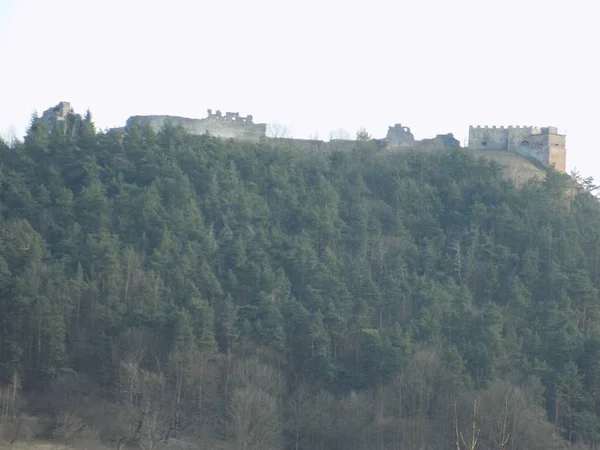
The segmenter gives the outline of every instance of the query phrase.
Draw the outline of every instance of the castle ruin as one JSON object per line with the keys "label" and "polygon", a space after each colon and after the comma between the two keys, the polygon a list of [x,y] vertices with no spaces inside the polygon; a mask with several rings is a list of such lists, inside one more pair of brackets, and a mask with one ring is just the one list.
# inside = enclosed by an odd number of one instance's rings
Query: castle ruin
{"label": "castle ruin", "polygon": [[226,112],[224,116],[218,109],[214,114],[211,109],[208,109],[208,116],[203,119],[195,119],[173,116],[162,115],[142,116],[132,116],[126,121],[126,126],[137,125],[148,125],[156,132],[160,131],[168,122],[176,126],[181,125],[189,134],[202,134],[209,133],[214,136],[224,138],[230,138],[253,142],[259,142],[266,136],[266,124],[260,123],[255,124],[251,115],[244,117],[240,116],[238,112]]}
{"label": "castle ruin", "polygon": [[[160,115],[142,116],[132,116],[126,121],[126,126],[137,125],[144,125],[149,126],[156,132],[163,128],[165,124],[170,123],[177,126],[181,125],[189,134],[203,134],[207,132],[216,137],[254,142],[259,142],[284,145],[288,148],[301,150],[336,150],[343,149],[350,150],[358,145],[356,140],[346,139],[337,139],[327,142],[316,140],[266,137],[266,123],[254,123],[251,115],[242,118],[237,112],[228,112],[223,115],[218,109],[214,114],[210,108],[207,117],[203,119],[195,119],[173,116]],[[384,139],[375,139],[379,147],[391,150],[411,149],[426,150],[442,150],[452,148],[459,148],[460,144],[451,133],[437,136],[431,139],[416,140],[408,127],[398,124],[389,127],[387,135]]]}
{"label": "castle ruin", "polygon": [[557,171],[565,172],[566,166],[566,136],[558,133],[557,127],[511,126],[506,127],[469,126],[469,141],[468,148],[485,151],[495,150],[513,152],[539,163],[545,167],[554,167]]}
{"label": "castle ruin", "polygon": [[[214,114],[209,108],[207,118],[197,119],[166,115],[132,116],[126,121],[126,127],[135,125],[149,126],[156,132],[160,131],[167,123],[184,128],[188,133],[199,135],[207,133],[219,138],[232,139],[256,143],[261,142],[284,146],[291,149],[320,151],[325,150],[351,150],[360,144],[355,140],[340,139],[328,141],[282,138],[271,138],[266,136],[266,123],[254,123],[252,115],[244,117],[235,112],[226,112],[224,116],[218,109]],[[566,136],[558,133],[557,127],[511,126],[507,127],[469,126],[469,149],[481,151],[503,151],[512,152],[547,167],[552,167],[564,173],[566,166]],[[436,151],[454,148],[460,148],[460,144],[451,133],[438,135],[434,138],[428,139],[416,140],[409,128],[399,123],[389,127],[385,138],[371,140],[381,149],[401,151],[409,150]],[[48,130],[65,128],[68,115],[73,114],[69,102],[62,102],[45,111],[40,119]]]}
{"label": "castle ruin", "polygon": [[44,111],[40,119],[41,123],[44,125],[46,129],[51,130],[57,128],[64,133],[66,132],[68,123],[67,119],[69,114],[73,114],[73,118],[81,119],[81,116],[73,113],[71,106],[69,102],[62,101],[55,106]]}
{"label": "castle ruin", "polygon": [[416,140],[415,139],[409,127],[403,126],[400,123],[393,126],[388,127],[388,131],[385,139],[388,149],[395,149],[410,148],[415,150],[428,151],[436,151],[456,148],[460,148],[460,142],[454,138],[453,133],[443,134],[438,134],[435,138]]}

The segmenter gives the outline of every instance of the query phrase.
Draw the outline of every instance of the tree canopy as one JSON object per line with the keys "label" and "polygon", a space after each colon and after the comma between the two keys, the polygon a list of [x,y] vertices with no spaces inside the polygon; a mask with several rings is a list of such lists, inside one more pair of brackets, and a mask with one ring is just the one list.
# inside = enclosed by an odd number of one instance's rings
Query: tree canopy
{"label": "tree canopy", "polygon": [[[549,169],[545,177],[518,188],[503,178],[500,166],[457,150],[433,153],[375,151],[367,144],[351,152],[308,153],[189,134],[168,124],[159,134],[146,127],[97,132],[89,113],[69,131],[46,132],[35,116],[23,142],[0,143],[0,387],[18,376],[24,392],[92,398],[120,407],[120,413],[136,419],[142,410],[145,422],[105,433],[142,443],[192,430],[198,439],[219,439],[243,449],[457,448],[456,430],[470,430],[474,397],[478,399],[479,448],[547,448],[560,439],[590,445],[600,444],[600,213],[592,179],[576,190],[570,177]],[[496,445],[502,417],[510,431],[503,447]],[[108,428],[79,413],[92,426]]]}

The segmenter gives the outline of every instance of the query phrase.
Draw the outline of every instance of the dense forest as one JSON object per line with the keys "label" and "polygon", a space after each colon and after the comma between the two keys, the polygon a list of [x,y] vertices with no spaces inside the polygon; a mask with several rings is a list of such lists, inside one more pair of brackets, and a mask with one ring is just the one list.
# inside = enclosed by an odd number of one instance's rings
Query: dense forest
{"label": "dense forest", "polygon": [[600,444],[600,211],[590,179],[574,190],[572,177],[548,169],[546,176],[518,188],[503,178],[500,166],[457,150],[435,153],[385,152],[365,141],[353,152],[299,153],[283,148],[191,135],[169,125],[157,134],[146,128],[97,131],[89,113],[81,119],[72,115],[66,128],[49,133],[35,115],[23,141],[0,142],[0,440],[52,439],[86,448],[201,448],[243,450],[389,450],[547,449],[574,446],[594,448]]}

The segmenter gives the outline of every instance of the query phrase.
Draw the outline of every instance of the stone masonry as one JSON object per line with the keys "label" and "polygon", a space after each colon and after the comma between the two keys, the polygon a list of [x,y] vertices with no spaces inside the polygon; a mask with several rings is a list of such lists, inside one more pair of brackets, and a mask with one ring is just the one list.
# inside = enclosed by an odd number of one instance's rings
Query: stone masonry
{"label": "stone masonry", "polygon": [[[266,123],[254,123],[252,115],[242,117],[236,112],[228,112],[224,115],[218,110],[214,113],[209,108],[207,117],[199,119],[163,115],[133,116],[127,120],[126,127],[136,125],[148,125],[157,133],[168,123],[182,127],[190,134],[203,134],[207,132],[216,137],[257,143],[262,142],[302,150],[349,150],[357,146],[359,142],[352,140],[335,140],[327,142],[316,140],[270,138],[266,136]],[[492,150],[513,152],[547,167],[553,166],[557,170],[564,172],[566,165],[566,136],[558,133],[557,127],[511,126],[507,127],[469,126],[469,148],[484,151]],[[435,151],[453,148],[460,148],[460,144],[451,133],[438,135],[430,139],[415,140],[410,128],[399,124],[389,127],[385,139],[372,139],[377,148],[400,151],[407,150]],[[56,128],[65,128],[68,114],[73,114],[69,102],[62,102],[45,111],[40,118],[49,131]]]}
{"label": "stone masonry", "polygon": [[40,119],[42,123],[48,130],[52,130],[56,127],[66,133],[67,123],[67,117],[70,112],[72,112],[70,103],[63,101],[57,105],[44,111]]}
{"label": "stone masonry", "polygon": [[209,108],[207,117],[203,119],[195,119],[173,116],[160,115],[146,116],[132,116],[127,121],[126,126],[130,126],[134,124],[141,125],[150,125],[153,130],[157,133],[168,121],[174,125],[181,125],[189,134],[204,134],[207,132],[214,136],[224,138],[230,138],[253,142],[257,142],[264,138],[266,134],[266,124],[254,124],[252,116],[241,117],[239,113],[227,112],[223,115],[218,109],[214,114]]}
{"label": "stone masonry", "polygon": [[516,153],[524,157],[537,162],[546,167],[553,166],[556,170],[564,172],[566,168],[566,136],[558,133],[557,127],[511,126],[507,127],[469,126],[469,148],[477,150],[498,150]]}

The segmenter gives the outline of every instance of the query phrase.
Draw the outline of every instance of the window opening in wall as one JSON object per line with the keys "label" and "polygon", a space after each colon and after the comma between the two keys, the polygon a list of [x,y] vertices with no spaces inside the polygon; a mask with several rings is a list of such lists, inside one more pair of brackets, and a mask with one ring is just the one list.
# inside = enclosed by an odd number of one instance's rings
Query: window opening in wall
{"label": "window opening in wall", "polygon": [[529,142],[526,140],[525,140],[521,142],[521,146],[526,147],[530,146],[529,145]]}
{"label": "window opening in wall", "polygon": [[485,142],[482,142],[483,147],[484,146],[487,146],[487,142],[483,141]]}

